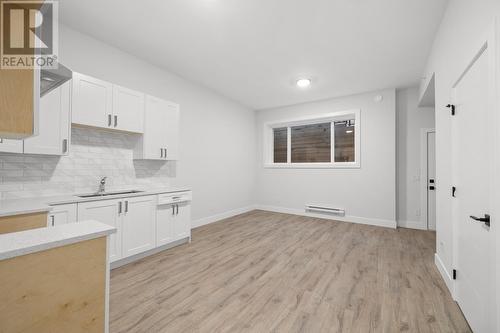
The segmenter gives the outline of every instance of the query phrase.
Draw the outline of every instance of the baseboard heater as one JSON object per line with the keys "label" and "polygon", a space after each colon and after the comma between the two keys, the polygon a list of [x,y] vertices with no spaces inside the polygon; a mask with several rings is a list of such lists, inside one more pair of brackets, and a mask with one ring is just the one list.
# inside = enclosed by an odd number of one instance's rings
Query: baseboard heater
{"label": "baseboard heater", "polygon": [[343,209],[329,207],[316,205],[307,205],[305,206],[306,212],[314,212],[319,213],[330,214],[338,216],[345,216],[345,210]]}

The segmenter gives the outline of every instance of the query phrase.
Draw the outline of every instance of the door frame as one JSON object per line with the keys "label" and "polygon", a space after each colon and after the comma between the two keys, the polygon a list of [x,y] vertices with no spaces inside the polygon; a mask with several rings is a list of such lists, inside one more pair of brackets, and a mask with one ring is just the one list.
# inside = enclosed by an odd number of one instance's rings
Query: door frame
{"label": "door frame", "polygon": [[[424,230],[429,230],[428,225],[428,185],[427,181],[428,177],[428,137],[429,133],[436,133],[435,128],[421,128],[420,133],[420,145],[421,155],[420,162],[421,160],[420,171],[420,221],[421,225]],[[437,182],[436,185],[436,191],[437,189]],[[436,227],[437,229],[437,222]]]}
{"label": "door frame", "polygon": [[[456,103],[456,87],[486,49],[488,49],[489,55],[489,64],[492,68],[493,75],[490,77],[489,102],[489,115],[493,121],[490,123],[491,128],[493,144],[492,168],[497,171],[500,167],[500,135],[498,130],[500,127],[500,86],[499,82],[500,78],[500,19],[497,17],[488,31],[476,44],[473,52],[471,52],[467,58],[467,62],[462,64],[461,69],[465,69],[457,76],[457,79],[452,86],[452,92],[451,97],[452,103]],[[500,328],[500,286],[494,284],[495,281],[500,281],[500,230],[499,226],[500,216],[500,208],[497,204],[500,200],[500,174],[493,172],[493,185],[490,191],[490,209],[492,217],[492,224],[490,228],[491,236],[490,252],[491,254],[492,275],[490,279],[491,283],[493,297],[491,297],[489,308],[491,312],[489,315],[490,321],[490,327]],[[452,247],[453,251],[452,262],[453,268],[457,267],[459,254],[458,243],[458,203],[452,199],[452,239],[453,243]],[[452,279],[452,289],[451,291],[453,299],[457,300],[457,282]],[[452,171],[452,183],[457,180],[456,169]],[[452,126],[451,136],[452,142],[456,134],[455,126]],[[456,166],[455,156],[457,155],[452,151],[452,164]],[[460,189],[456,189],[458,194]]]}

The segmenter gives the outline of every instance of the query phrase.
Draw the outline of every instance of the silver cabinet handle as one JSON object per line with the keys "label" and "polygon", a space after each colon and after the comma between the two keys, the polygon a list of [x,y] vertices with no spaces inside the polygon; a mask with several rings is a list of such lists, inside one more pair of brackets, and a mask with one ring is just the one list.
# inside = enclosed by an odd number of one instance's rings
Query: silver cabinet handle
{"label": "silver cabinet handle", "polygon": [[128,201],[129,200],[125,201],[125,213],[128,213]]}
{"label": "silver cabinet handle", "polygon": [[165,152],[164,157],[166,160],[167,156],[167,148],[164,148]]}
{"label": "silver cabinet handle", "polygon": [[51,226],[54,227],[55,225],[55,219],[54,215],[49,216],[51,217]]}
{"label": "silver cabinet handle", "polygon": [[176,215],[178,215],[179,211],[179,205],[176,205]]}
{"label": "silver cabinet handle", "polygon": [[114,127],[117,127],[118,123],[118,117],[116,114],[114,117]]}
{"label": "silver cabinet handle", "polygon": [[108,114],[108,126],[109,128],[112,124],[112,115],[110,114]]}
{"label": "silver cabinet handle", "polygon": [[118,214],[121,214],[122,212],[122,201],[120,201],[119,204]]}
{"label": "silver cabinet handle", "polygon": [[175,215],[175,205],[172,205],[172,215]]}
{"label": "silver cabinet handle", "polygon": [[68,139],[64,139],[63,142],[63,153],[69,152],[68,151]]}
{"label": "silver cabinet handle", "polygon": [[163,148],[160,148],[161,156],[162,159],[163,157]]}

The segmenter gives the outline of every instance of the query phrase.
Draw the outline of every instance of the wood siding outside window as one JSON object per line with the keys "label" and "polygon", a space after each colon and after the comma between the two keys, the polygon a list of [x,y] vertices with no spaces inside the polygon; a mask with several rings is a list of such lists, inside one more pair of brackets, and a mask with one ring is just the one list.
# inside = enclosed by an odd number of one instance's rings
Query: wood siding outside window
{"label": "wood siding outside window", "polygon": [[277,128],[273,129],[274,145],[274,163],[287,163],[287,143],[288,139],[287,138],[288,129],[289,128],[286,127],[282,128]]}
{"label": "wood siding outside window", "polygon": [[326,123],[315,124],[291,127],[291,163],[327,163],[331,162],[331,122]]}

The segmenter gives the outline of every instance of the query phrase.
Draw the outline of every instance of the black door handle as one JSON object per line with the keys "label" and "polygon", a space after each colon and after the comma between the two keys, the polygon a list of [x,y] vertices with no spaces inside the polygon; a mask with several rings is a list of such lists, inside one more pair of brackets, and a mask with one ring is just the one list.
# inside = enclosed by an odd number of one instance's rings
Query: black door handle
{"label": "black door handle", "polygon": [[489,227],[490,225],[490,215],[487,214],[486,213],[484,218],[479,218],[474,216],[470,216],[470,218],[476,221],[484,223],[485,225]]}
{"label": "black door handle", "polygon": [[429,186],[429,190],[435,190],[435,186]]}

